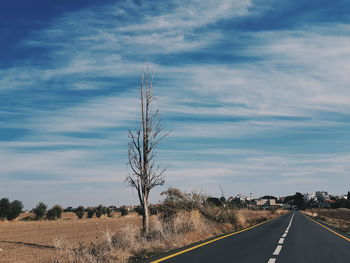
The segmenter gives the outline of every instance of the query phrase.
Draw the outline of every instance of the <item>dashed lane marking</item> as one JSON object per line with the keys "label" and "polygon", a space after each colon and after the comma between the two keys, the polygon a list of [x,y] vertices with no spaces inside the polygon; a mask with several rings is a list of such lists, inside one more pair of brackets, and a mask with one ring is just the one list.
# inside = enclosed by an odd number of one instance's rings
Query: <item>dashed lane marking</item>
{"label": "dashed lane marking", "polygon": [[205,242],[199,244],[194,246],[169,255],[153,261],[150,263],[157,263],[162,262],[166,260],[174,257],[187,252],[198,248],[217,241],[234,235],[241,233],[259,226],[276,219],[281,217],[275,217],[277,218],[270,219],[255,225],[239,231],[222,236]]}
{"label": "dashed lane marking", "polygon": [[282,249],[285,238],[287,235],[290,229],[295,213],[294,211],[293,214],[289,223],[284,233],[281,238],[280,238],[277,246],[274,252],[273,251],[273,256],[276,256],[269,259],[268,263],[275,263],[277,259],[276,257],[279,255]]}
{"label": "dashed lane marking", "polygon": [[278,245],[273,253],[274,256],[280,255],[279,254],[282,248],[282,245]]}

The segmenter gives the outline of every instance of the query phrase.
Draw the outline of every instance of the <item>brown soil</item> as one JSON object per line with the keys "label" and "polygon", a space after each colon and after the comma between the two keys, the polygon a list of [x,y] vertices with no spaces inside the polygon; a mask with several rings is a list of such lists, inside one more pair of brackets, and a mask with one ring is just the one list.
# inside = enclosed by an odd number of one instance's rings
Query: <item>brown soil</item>
{"label": "brown soil", "polygon": [[342,208],[338,208],[340,209],[313,209],[305,211],[305,215],[306,214],[316,219],[320,219],[320,220],[324,221],[331,226],[343,232],[350,234],[350,209]]}
{"label": "brown soil", "polygon": [[85,244],[98,241],[107,231],[113,232],[128,225],[141,225],[141,218],[135,214],[131,213],[130,215],[124,217],[120,217],[116,214],[113,218],[95,218],[89,219],[85,218],[80,220],[76,219],[76,216],[72,213],[64,213],[61,220],[57,221],[20,221],[31,215],[29,214],[22,214],[16,221],[10,222],[0,222],[0,263],[31,263],[52,262],[52,258],[56,255],[53,246],[56,238],[63,238],[75,243],[81,242]]}

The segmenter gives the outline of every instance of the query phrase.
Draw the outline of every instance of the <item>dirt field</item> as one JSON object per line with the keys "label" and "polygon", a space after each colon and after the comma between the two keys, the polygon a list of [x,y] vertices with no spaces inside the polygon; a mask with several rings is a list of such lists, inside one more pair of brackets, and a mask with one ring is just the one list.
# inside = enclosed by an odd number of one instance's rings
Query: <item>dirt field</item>
{"label": "dirt field", "polygon": [[[114,214],[112,218],[102,218],[84,219],[78,220],[74,213],[64,213],[61,220],[57,221],[22,221],[31,214],[22,214],[13,222],[0,222],[0,263],[47,263],[52,262],[56,254],[54,247],[55,240],[61,239],[65,242],[76,244],[80,243],[85,244],[89,244],[92,242],[96,244],[102,242],[106,236],[106,231],[113,235],[118,230],[130,225],[135,226],[141,226],[141,217],[135,213],[131,213],[125,217],[121,217],[118,213]],[[198,213],[188,213],[188,215],[197,230],[202,226],[203,230],[190,232],[185,235],[171,236],[171,243],[165,246],[156,242],[148,245],[150,246],[157,245],[164,249],[172,249],[205,239],[223,232],[232,231],[232,229],[225,229],[220,225],[216,231],[212,226],[209,230]],[[242,209],[237,212],[237,229],[243,228],[288,212],[288,211],[279,210],[274,212],[266,211],[255,211],[246,209]],[[175,224],[175,228],[187,227],[188,223],[186,218],[180,218],[181,220]],[[152,217],[151,220],[157,221],[157,217]],[[184,233],[179,230],[179,233]]]}
{"label": "dirt field", "polygon": [[[98,218],[77,220],[73,213],[64,213],[61,220],[57,221],[30,221],[0,222],[0,263],[31,263],[52,262],[52,257],[56,254],[53,247],[55,239],[60,238],[68,239],[73,242],[88,243],[97,241],[106,231],[113,232],[119,228],[132,224],[137,225],[141,224],[141,218],[133,213],[125,217],[120,217],[116,215],[112,218]],[[19,219],[29,216],[29,214],[22,214]]]}
{"label": "dirt field", "polygon": [[325,222],[331,226],[343,232],[350,234],[350,209],[342,208],[338,208],[340,209],[313,209],[305,211],[305,214]]}

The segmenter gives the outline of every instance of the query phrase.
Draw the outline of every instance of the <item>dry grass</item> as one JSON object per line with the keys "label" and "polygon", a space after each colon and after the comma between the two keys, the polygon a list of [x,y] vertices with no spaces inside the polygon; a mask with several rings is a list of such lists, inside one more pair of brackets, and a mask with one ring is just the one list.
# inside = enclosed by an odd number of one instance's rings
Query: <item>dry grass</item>
{"label": "dry grass", "polygon": [[350,209],[343,208],[340,208],[336,209],[313,209],[305,211],[304,213],[316,219],[322,220],[331,226],[343,232],[348,233],[350,234]]}
{"label": "dry grass", "polygon": [[116,213],[113,218],[95,218],[78,220],[74,213],[63,213],[61,221],[27,221],[23,219],[33,216],[29,213],[24,213],[15,221],[0,222],[0,262],[17,263],[24,263],[55,262],[59,263],[100,262],[122,262],[135,261],[151,257],[155,255],[222,234],[249,226],[279,215],[279,211],[254,211],[246,209],[236,210],[227,209],[220,211],[214,207],[205,208],[206,216],[198,210],[176,212],[171,218],[152,216],[152,230],[148,237],[143,237],[140,232],[141,218],[136,212],[123,217]]}
{"label": "dry grass", "polygon": [[254,211],[246,209],[235,211],[236,222],[219,222],[210,220],[198,210],[186,211],[180,211],[165,220],[160,217],[152,217],[152,228],[149,235],[145,238],[141,233],[140,228],[135,226],[128,226],[113,233],[109,232],[105,232],[103,240],[88,246],[74,244],[62,239],[56,240],[57,256],[55,260],[56,263],[69,263],[126,262],[133,262],[146,259],[159,254],[163,252],[172,250],[189,244],[207,239],[217,235],[243,228],[280,215],[287,211]]}
{"label": "dry grass", "polygon": [[[14,220],[17,221],[36,221],[34,213],[28,212],[23,212]],[[78,220],[78,219],[77,215],[73,212],[63,212],[62,215],[61,219],[59,219],[60,221],[65,220]],[[113,212],[111,217],[112,217],[116,218],[121,217],[121,213],[119,212]],[[83,218],[87,218],[87,214],[85,211],[84,215],[85,214]],[[106,215],[102,215],[101,218],[105,218],[107,217]],[[137,213],[130,213],[130,215],[134,215]],[[96,218],[95,214],[93,218]]]}
{"label": "dry grass", "polygon": [[[136,213],[132,213],[124,217],[83,219],[78,220],[73,213],[63,213],[62,220],[54,221],[0,221],[0,247],[2,251],[0,251],[0,263],[31,263],[52,262],[52,258],[56,257],[56,251],[53,247],[56,239],[60,237],[64,240],[69,240],[72,246],[77,247],[79,243],[86,246],[92,243],[100,243],[104,238],[104,232],[110,231],[116,232],[127,226],[132,226],[139,227],[141,224],[141,219]],[[20,218],[24,218],[31,215],[28,213],[23,213]]]}
{"label": "dry grass", "polygon": [[241,209],[237,211],[237,227],[240,228],[245,228],[258,223],[271,219],[286,213],[289,211],[285,210],[255,210],[245,209]]}

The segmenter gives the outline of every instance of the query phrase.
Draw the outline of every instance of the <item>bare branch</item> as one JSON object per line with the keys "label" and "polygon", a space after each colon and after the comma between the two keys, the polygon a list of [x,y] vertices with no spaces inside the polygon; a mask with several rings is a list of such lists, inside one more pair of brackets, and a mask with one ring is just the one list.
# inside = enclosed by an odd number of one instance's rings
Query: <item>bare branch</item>
{"label": "bare branch", "polygon": [[139,200],[144,212],[143,221],[144,232],[147,233],[149,228],[148,198],[149,196],[150,190],[159,185],[163,185],[165,180],[164,175],[166,169],[162,169],[158,166],[155,165],[155,159],[157,154],[156,149],[162,139],[166,137],[168,133],[163,134],[163,129],[160,111],[151,109],[154,99],[152,94],[154,75],[150,75],[148,64],[141,75],[140,91],[140,108],[141,112],[140,124],[140,128],[134,132],[129,130],[128,135],[130,141],[128,145],[128,165],[130,166],[131,174],[126,177],[126,181],[134,188],[137,190]]}

